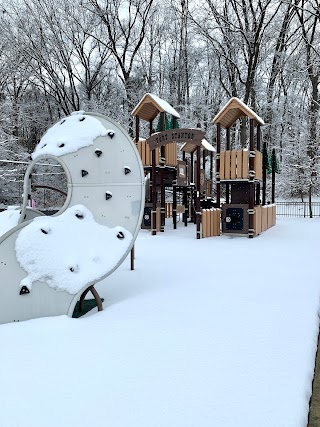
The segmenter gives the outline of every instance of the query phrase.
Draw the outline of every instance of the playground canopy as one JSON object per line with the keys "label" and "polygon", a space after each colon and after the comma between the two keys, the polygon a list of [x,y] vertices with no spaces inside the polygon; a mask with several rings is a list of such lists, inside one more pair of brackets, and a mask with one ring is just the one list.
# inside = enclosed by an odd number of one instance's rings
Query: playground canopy
{"label": "playground canopy", "polygon": [[180,117],[179,113],[167,102],[155,95],[150,93],[146,93],[138,104],[134,109],[131,114],[134,116],[139,116],[142,120],[149,121],[154,120],[159,113],[164,112],[169,114],[177,118],[181,118]]}
{"label": "playground canopy", "polygon": [[264,120],[260,117],[244,103],[239,99],[233,96],[228,102],[213,119],[213,124],[219,124],[226,129],[231,127],[234,123],[237,120],[241,117],[247,116],[248,117],[255,120],[259,125],[264,125]]}

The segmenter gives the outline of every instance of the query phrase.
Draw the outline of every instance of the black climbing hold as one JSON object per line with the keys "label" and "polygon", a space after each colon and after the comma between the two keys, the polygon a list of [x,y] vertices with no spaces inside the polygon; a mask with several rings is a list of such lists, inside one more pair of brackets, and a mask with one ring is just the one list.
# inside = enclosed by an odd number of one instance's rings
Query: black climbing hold
{"label": "black climbing hold", "polygon": [[95,153],[97,156],[98,157],[100,157],[102,155],[102,151],[98,149],[97,150],[96,148]]}
{"label": "black climbing hold", "polygon": [[106,200],[108,200],[112,198],[112,193],[110,192],[106,192]]}
{"label": "black climbing hold", "polygon": [[111,131],[109,131],[108,134],[108,136],[112,139],[115,133]]}
{"label": "black climbing hold", "polygon": [[41,228],[41,232],[45,234],[48,234],[49,231]]}
{"label": "black climbing hold", "polygon": [[82,177],[83,177],[87,175],[88,175],[88,171],[84,170],[81,171]]}
{"label": "black climbing hold", "polygon": [[83,117],[78,120],[81,122],[85,120],[85,117]]}
{"label": "black climbing hold", "polygon": [[21,290],[20,291],[20,295],[22,295],[29,294],[30,292],[30,291],[26,286],[22,286]]}
{"label": "black climbing hold", "polygon": [[74,272],[76,270],[72,267],[71,266],[69,270],[72,272]]}
{"label": "black climbing hold", "polygon": [[76,215],[75,216],[79,219],[83,219],[84,217],[84,215],[80,213],[76,213]]}
{"label": "black climbing hold", "polygon": [[129,174],[131,171],[132,170],[128,167],[126,167],[124,168],[125,172],[125,175]]}
{"label": "black climbing hold", "polygon": [[61,148],[65,146],[64,142],[63,144],[62,142],[60,145],[59,143],[59,148]]}
{"label": "black climbing hold", "polygon": [[117,234],[117,238],[121,240],[125,238],[123,237],[125,237],[123,232],[121,231]]}

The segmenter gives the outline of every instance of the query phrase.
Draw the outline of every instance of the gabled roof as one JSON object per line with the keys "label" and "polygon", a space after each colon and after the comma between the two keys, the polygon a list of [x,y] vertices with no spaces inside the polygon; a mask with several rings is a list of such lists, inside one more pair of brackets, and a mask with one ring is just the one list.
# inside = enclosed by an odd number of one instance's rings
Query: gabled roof
{"label": "gabled roof", "polygon": [[168,103],[157,96],[150,93],[146,93],[138,104],[134,109],[131,114],[134,116],[139,116],[142,120],[149,121],[154,120],[160,112],[165,112],[177,118],[180,118],[180,116],[174,108]]}
{"label": "gabled roof", "polygon": [[244,103],[239,99],[233,96],[229,101],[220,111],[214,118],[213,121],[214,124],[220,123],[222,127],[227,128],[231,127],[234,123],[237,120],[241,117],[247,116],[248,117],[255,120],[259,125],[264,125],[264,121],[252,110]]}
{"label": "gabled roof", "polygon": [[[181,146],[180,151],[183,151],[190,154],[192,153],[196,150],[197,146],[196,144],[192,144],[191,142],[186,142]],[[201,148],[205,149],[205,150],[214,152],[216,151],[214,147],[205,139],[202,139],[201,144]]]}

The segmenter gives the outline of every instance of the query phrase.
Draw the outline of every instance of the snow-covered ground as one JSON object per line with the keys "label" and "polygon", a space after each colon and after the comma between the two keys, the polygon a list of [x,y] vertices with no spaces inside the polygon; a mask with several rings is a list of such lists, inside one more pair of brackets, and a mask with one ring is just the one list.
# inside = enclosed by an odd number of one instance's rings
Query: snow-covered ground
{"label": "snow-covered ground", "polygon": [[182,227],[181,222],[175,232],[169,225],[164,233],[153,237],[142,229],[136,243],[136,270],[131,272],[129,259],[113,274],[96,287],[104,299],[104,312],[90,313],[81,319],[71,319],[66,316],[40,319],[0,326],[0,427],[106,427],[306,427],[319,323],[320,272],[319,264],[320,219],[279,219],[277,225],[255,239],[233,238],[225,236],[196,240],[194,226]]}

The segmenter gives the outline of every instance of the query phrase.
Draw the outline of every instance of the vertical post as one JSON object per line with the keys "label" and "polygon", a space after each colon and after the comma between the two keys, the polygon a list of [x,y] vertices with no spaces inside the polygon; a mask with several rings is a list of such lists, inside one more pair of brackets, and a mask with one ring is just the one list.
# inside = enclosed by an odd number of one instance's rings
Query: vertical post
{"label": "vertical post", "polygon": [[253,239],[254,235],[254,180],[255,176],[254,163],[255,156],[254,145],[254,120],[250,118],[250,140],[249,163],[249,207],[248,212],[249,218],[248,237]]}
{"label": "vertical post", "polygon": [[[175,230],[177,227],[177,173],[178,175],[177,167],[179,166],[175,165],[175,168],[173,180],[174,180],[173,185],[173,226]],[[174,130],[177,126],[177,119],[174,115],[173,117],[172,120],[172,126]],[[185,158],[185,154],[183,151],[184,156]]]}
{"label": "vertical post", "polygon": [[[176,229],[177,227],[177,190],[176,179],[175,177],[175,182],[173,182],[173,210],[172,212],[173,216],[173,228]],[[175,174],[176,176],[176,173]]]}
{"label": "vertical post", "polygon": [[183,204],[185,208],[185,211],[183,215],[184,223],[185,226],[187,226],[188,216],[188,196],[187,191],[188,193],[188,189],[189,188],[185,187],[183,189]]}
{"label": "vertical post", "polygon": [[134,261],[135,257],[134,248],[134,244],[131,250],[131,271],[135,270],[134,269]]}
{"label": "vertical post", "polygon": [[190,169],[191,167],[190,179],[191,183],[194,183],[194,154],[192,151],[191,156],[191,160]]}
{"label": "vertical post", "polygon": [[210,155],[210,185],[211,196],[212,198],[213,187],[213,183],[212,185],[213,181],[213,153],[211,150]]}
{"label": "vertical post", "polygon": [[156,220],[157,197],[156,182],[156,149],[153,149],[152,152],[152,213],[151,211],[152,219],[152,235],[156,235],[157,231]]}
{"label": "vertical post", "polygon": [[203,147],[202,154],[202,169],[206,170],[205,169],[206,163],[206,154],[207,154],[205,149]]}
{"label": "vertical post", "polygon": [[[230,150],[230,128],[227,128],[226,131],[226,150]],[[227,181],[226,186],[226,203],[229,204],[230,202],[230,185]]]}
{"label": "vertical post", "polygon": [[221,127],[220,123],[217,123],[217,136],[216,157],[216,200],[217,208],[220,208],[221,187],[220,178],[220,162],[221,142]]}
{"label": "vertical post", "polygon": [[191,213],[191,219],[194,223],[195,221],[194,206],[195,192],[195,188],[194,183],[195,185],[194,168],[195,164],[196,164],[194,160],[194,152],[191,152],[191,158],[190,165],[191,173],[190,180],[190,184],[192,183],[192,185],[190,185],[190,188],[191,210],[190,215]]}
{"label": "vertical post", "polygon": [[197,146],[197,160],[196,165],[197,163],[196,176],[196,225],[197,233],[196,238],[199,239],[201,238],[201,218],[200,197],[200,164],[201,150],[200,146]]}
{"label": "vertical post", "polygon": [[140,119],[138,115],[136,116],[135,125],[136,123],[135,130],[135,141],[137,145],[140,137]]}
{"label": "vertical post", "polygon": [[257,124],[257,150],[260,151],[261,151],[261,125],[259,124]]}
{"label": "vertical post", "polygon": [[262,169],[263,175],[263,179],[262,198],[262,205],[264,206],[266,203],[266,184],[267,166],[267,146],[265,140],[263,143],[263,164]]}
{"label": "vertical post", "polygon": [[[165,165],[165,146],[163,145],[160,150],[160,183],[160,201],[161,205],[160,210],[161,213],[160,218],[161,223],[160,226],[160,231],[164,233],[165,215],[165,187],[164,183]],[[165,112],[161,112],[160,115],[160,131],[164,131],[165,129]]]}
{"label": "vertical post", "polygon": [[173,129],[176,129],[177,125],[177,119],[174,115],[173,118],[172,123]]}
{"label": "vertical post", "polygon": [[[151,195],[151,203],[152,201],[152,193],[153,189],[152,184],[153,180],[153,167],[150,172],[149,192],[149,195]],[[153,127],[153,122],[151,119],[149,122],[149,136],[151,136],[152,135],[154,130]],[[151,158],[151,164],[152,162],[152,157]],[[157,178],[155,177],[154,177],[155,180]],[[152,156],[152,154],[150,155]]]}
{"label": "vertical post", "polygon": [[275,178],[276,160],[275,149],[272,149],[272,204],[275,203]]}
{"label": "vertical post", "polygon": [[[257,124],[257,150],[260,151],[261,151],[261,125],[259,124]],[[256,200],[255,204],[258,205],[260,204],[260,199],[261,187],[260,180],[256,185]]]}

